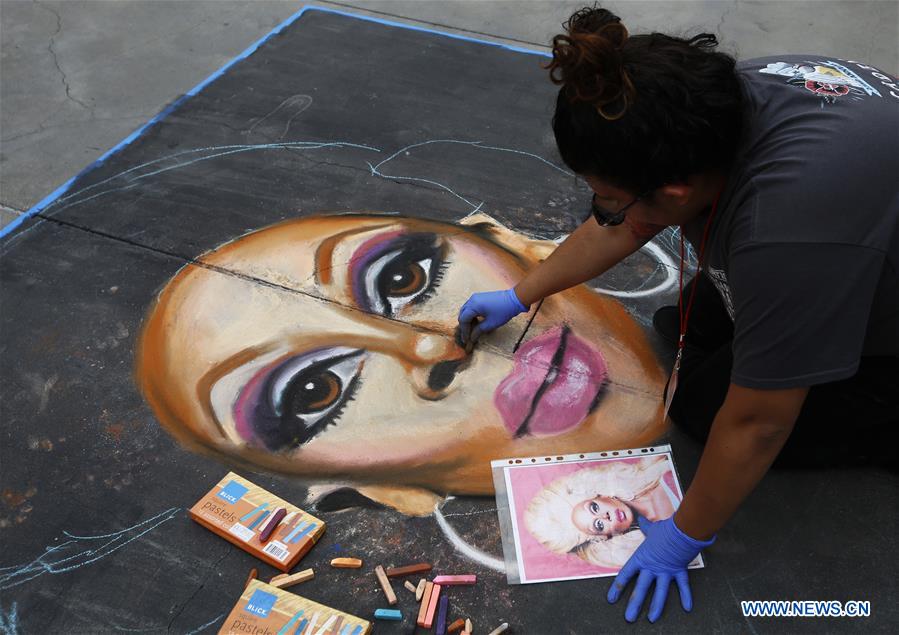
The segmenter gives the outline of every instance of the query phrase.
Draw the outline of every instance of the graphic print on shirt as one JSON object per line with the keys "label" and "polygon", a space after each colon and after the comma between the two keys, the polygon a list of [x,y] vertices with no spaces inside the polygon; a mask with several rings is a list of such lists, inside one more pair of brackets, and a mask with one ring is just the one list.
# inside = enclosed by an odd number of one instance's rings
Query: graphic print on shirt
{"label": "graphic print on shirt", "polygon": [[835,103],[838,98],[845,97],[855,100],[862,100],[866,95],[882,97],[881,93],[843,64],[830,60],[822,62],[789,63],[785,62],[770,63],[758,72],[786,77],[786,83],[804,88],[822,99],[822,105]]}
{"label": "graphic print on shirt", "polygon": [[733,298],[728,283],[726,273],[722,270],[716,269],[712,267],[708,267],[706,271],[710,279],[713,283],[718,291],[720,296],[731,319],[733,321],[735,316]]}

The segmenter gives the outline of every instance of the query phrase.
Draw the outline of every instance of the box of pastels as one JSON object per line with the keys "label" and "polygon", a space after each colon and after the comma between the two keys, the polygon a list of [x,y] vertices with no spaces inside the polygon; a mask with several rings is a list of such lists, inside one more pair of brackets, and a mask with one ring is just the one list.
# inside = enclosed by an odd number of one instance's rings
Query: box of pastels
{"label": "box of pastels", "polygon": [[318,540],[326,529],[324,522],[230,471],[221,481],[189,510],[190,518],[260,559],[285,572],[293,568]]}
{"label": "box of pastels", "polygon": [[368,635],[371,631],[371,623],[355,616],[342,612],[256,580],[252,580],[246,587],[237,603],[225,620],[219,633],[224,634],[294,635],[298,633],[305,635]]}

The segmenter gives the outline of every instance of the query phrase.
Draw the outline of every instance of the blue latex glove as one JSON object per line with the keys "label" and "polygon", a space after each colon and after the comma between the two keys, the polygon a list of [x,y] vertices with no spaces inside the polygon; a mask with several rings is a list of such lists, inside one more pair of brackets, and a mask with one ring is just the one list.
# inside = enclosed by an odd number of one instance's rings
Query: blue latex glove
{"label": "blue latex glove", "polygon": [[637,574],[636,584],[626,607],[625,618],[628,622],[635,622],[654,581],[655,587],[649,609],[648,618],[651,623],[657,621],[663,611],[672,579],[676,581],[683,609],[688,612],[692,609],[692,597],[688,579],[687,566],[701,550],[714,542],[715,537],[707,541],[698,541],[683,533],[674,522],[673,516],[664,520],[653,522],[638,515],[639,525],[646,537],[618,574],[608,592],[607,599],[609,603],[616,603],[630,580]]}
{"label": "blue latex glove", "polygon": [[[476,293],[471,296],[462,307],[458,316],[460,331],[460,337],[463,345],[476,342],[481,333],[489,332],[503,325],[520,313],[527,312],[530,308],[522,304],[512,288],[507,290]],[[484,319],[477,323],[479,317]]]}

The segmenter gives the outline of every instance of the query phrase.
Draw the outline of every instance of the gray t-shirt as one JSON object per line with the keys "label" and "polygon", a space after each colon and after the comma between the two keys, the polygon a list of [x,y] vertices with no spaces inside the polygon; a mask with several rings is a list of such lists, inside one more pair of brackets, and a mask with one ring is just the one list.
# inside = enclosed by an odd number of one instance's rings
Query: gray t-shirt
{"label": "gray t-shirt", "polygon": [[[863,63],[812,55],[784,55],[741,61],[737,67],[746,100],[747,126],[735,167],[722,194],[706,248],[704,271],[717,287],[735,324],[731,381],[744,387],[770,389],[808,386],[848,378],[856,373],[861,356],[899,356],[899,80]],[[707,214],[686,225],[686,234],[697,251]]]}

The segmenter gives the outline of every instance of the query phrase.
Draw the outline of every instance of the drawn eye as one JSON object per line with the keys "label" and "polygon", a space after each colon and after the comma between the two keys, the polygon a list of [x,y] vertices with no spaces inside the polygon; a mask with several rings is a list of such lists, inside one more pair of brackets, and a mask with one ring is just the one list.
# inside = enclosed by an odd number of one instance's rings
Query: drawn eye
{"label": "drawn eye", "polygon": [[597,503],[593,502],[589,502],[589,509],[591,513],[596,514],[599,512],[599,508]]}
{"label": "drawn eye", "polygon": [[340,415],[358,387],[365,356],[364,351],[339,347],[313,351],[284,361],[269,372],[262,382],[257,395],[252,395],[248,401],[239,400],[242,406],[235,416],[248,418],[254,438],[271,451],[295,448],[313,439],[328,427],[336,424]]}
{"label": "drawn eye", "polygon": [[438,244],[435,236],[431,234],[416,234],[402,237],[389,246],[389,250],[375,258],[362,272],[362,306],[371,312],[390,317],[395,316],[408,306],[424,302],[436,291],[447,264],[444,259],[442,247]]}
{"label": "drawn eye", "polygon": [[594,521],[594,528],[597,533],[602,533],[604,529],[604,524],[600,519],[599,521],[598,519]]}

